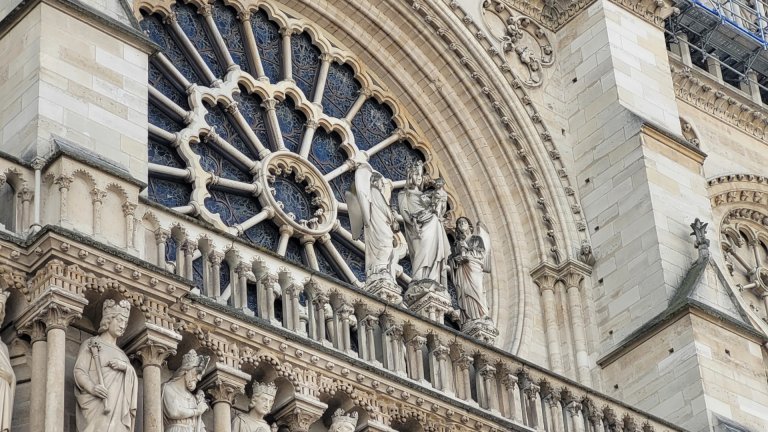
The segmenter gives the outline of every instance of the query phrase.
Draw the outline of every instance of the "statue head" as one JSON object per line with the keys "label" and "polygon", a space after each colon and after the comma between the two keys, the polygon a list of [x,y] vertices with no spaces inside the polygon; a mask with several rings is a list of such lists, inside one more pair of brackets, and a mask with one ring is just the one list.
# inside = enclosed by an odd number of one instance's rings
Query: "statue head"
{"label": "statue head", "polygon": [[198,355],[194,349],[193,349],[183,356],[181,365],[174,373],[170,381],[175,381],[183,379],[186,389],[191,392],[194,391],[198,383],[202,378],[202,374],[207,367],[209,360],[209,356]]}
{"label": "statue head", "polygon": [[424,169],[422,161],[418,161],[414,163],[409,163],[407,167],[406,184],[406,188],[412,188],[421,189],[423,185],[424,181]]}
{"label": "statue head", "polygon": [[437,177],[433,182],[433,185],[436,190],[440,190],[444,189],[445,184],[446,184],[445,180],[441,177]]}
{"label": "statue head", "polygon": [[463,216],[456,219],[456,229],[457,237],[461,239],[467,238],[472,234],[473,230],[473,226],[469,219]]}
{"label": "statue head", "polygon": [[371,186],[374,188],[382,190],[384,189],[384,178],[382,174],[374,171],[371,176],[370,181]]}
{"label": "statue head", "polygon": [[98,331],[99,335],[105,332],[109,332],[113,337],[118,337],[123,335],[127,326],[130,313],[131,306],[130,302],[126,300],[122,300],[118,303],[111,299],[104,300],[102,317]]}
{"label": "statue head", "polygon": [[335,412],[332,417],[332,423],[329,429],[329,432],[354,432],[357,425],[358,419],[358,413],[354,412],[346,414],[343,409],[339,408]]}
{"label": "statue head", "polygon": [[277,391],[277,386],[273,383],[268,383],[254,382],[252,388],[252,393],[251,400],[248,407],[257,415],[262,418],[271,411]]}

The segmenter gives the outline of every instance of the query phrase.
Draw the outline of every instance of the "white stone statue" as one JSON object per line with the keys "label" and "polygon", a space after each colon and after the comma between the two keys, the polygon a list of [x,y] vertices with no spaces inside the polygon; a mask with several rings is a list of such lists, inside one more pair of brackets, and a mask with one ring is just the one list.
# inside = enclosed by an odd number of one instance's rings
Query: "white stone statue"
{"label": "white stone statue", "polygon": [[353,238],[358,239],[364,235],[365,251],[366,277],[369,282],[373,279],[385,278],[393,281],[396,275],[397,259],[394,249],[395,230],[399,228],[390,205],[392,183],[375,170],[367,163],[363,162],[358,167],[355,173],[355,181],[350,191],[345,192]]}
{"label": "white stone statue", "polygon": [[124,334],[128,322],[131,305],[126,299],[117,303],[113,300],[109,299],[104,301],[102,317],[97,335],[88,339],[82,343],[76,361],[74,370],[76,406],[76,423],[78,432],[99,432],[103,431],[130,432],[134,430],[137,406],[138,382],[137,376],[126,355],[117,345],[117,338]]}
{"label": "white stone statue", "polygon": [[[15,375],[11,366],[8,348],[5,343],[0,340],[0,432],[10,432],[16,383]],[[0,292],[0,325],[5,317],[5,304],[10,293],[6,291]]]}
{"label": "white stone statue", "polygon": [[271,432],[271,426],[263,419],[271,410],[274,402],[277,389],[274,383],[268,383],[254,382],[252,388],[252,394],[249,406],[250,410],[246,413],[238,413],[233,420],[232,427],[232,432]]}
{"label": "white stone statue", "polygon": [[337,409],[332,417],[332,423],[328,431],[329,432],[354,432],[356,428],[358,421],[358,412],[353,412],[346,415],[342,408]]}
{"label": "white stone statue", "polygon": [[459,307],[461,312],[463,322],[488,318],[488,308],[484,290],[484,273],[491,272],[491,249],[490,238],[484,226],[479,221],[474,228],[467,217],[459,217],[456,222],[456,236],[454,244],[454,251],[451,256],[450,261],[453,271],[452,275],[457,290]]}
{"label": "white stone statue", "polygon": [[443,219],[447,206],[447,195],[442,187],[443,183],[442,179],[435,180],[435,187],[429,190],[425,189],[425,179],[422,162],[409,166],[406,182],[406,189],[398,195],[399,210],[404,220],[405,228],[405,236],[408,244],[413,273],[412,278],[415,283],[424,280],[431,280],[444,287],[446,280],[447,270],[446,263],[450,253],[450,247],[443,223]]}
{"label": "white stone statue", "polygon": [[209,357],[197,354],[195,350],[191,350],[183,356],[181,367],[176,370],[170,380],[163,385],[162,390],[163,415],[165,432],[205,432],[205,426],[202,420],[202,416],[209,408],[202,391],[194,392],[209,362]]}

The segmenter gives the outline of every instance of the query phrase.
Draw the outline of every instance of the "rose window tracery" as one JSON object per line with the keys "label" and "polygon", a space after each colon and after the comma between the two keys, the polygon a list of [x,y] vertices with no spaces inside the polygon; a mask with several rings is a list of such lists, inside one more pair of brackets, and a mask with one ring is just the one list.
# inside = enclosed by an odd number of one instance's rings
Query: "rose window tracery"
{"label": "rose window tracery", "polygon": [[768,222],[768,216],[759,211],[750,209],[738,209],[732,211],[727,215],[723,224],[721,244],[725,259],[727,269],[737,285],[741,295],[750,311],[768,325],[768,234],[765,229]]}
{"label": "rose window tracery", "polygon": [[[141,5],[141,27],[162,50],[151,58],[149,66],[149,199],[182,213],[194,216],[256,245],[272,250],[289,260],[356,284],[365,279],[364,245],[351,237],[345,195],[353,181],[356,164],[364,160],[394,183],[393,208],[399,191],[404,185],[409,162],[430,161],[411,124],[390,105],[381,89],[369,83],[376,81],[360,71],[347,54],[295,20],[265,7],[240,10],[219,1],[201,7],[179,1],[167,9]],[[175,241],[168,242],[167,259],[180,252]],[[193,264],[193,275],[202,279],[202,264],[198,258]],[[407,276],[410,266],[406,258],[401,263]]]}

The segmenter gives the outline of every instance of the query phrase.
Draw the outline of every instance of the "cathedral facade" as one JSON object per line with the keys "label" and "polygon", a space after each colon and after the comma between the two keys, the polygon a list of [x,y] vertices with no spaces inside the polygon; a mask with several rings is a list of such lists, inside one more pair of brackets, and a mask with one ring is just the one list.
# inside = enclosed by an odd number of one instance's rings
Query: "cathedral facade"
{"label": "cathedral facade", "polygon": [[768,45],[763,1],[714,3],[706,0],[0,0],[0,301],[3,305],[0,352],[0,431],[287,432],[520,432],[768,431],[768,140]]}

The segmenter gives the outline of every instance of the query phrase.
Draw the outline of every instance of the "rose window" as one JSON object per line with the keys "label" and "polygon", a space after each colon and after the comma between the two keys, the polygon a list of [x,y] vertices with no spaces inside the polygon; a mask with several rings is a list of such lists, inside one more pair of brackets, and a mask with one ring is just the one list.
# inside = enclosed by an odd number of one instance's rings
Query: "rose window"
{"label": "rose window", "polygon": [[[361,83],[376,81],[357,72],[341,50],[289,18],[257,8],[241,12],[219,1],[203,8],[178,2],[168,10],[142,10],[142,29],[163,49],[149,60],[149,199],[182,213],[198,218],[251,243],[275,251],[289,260],[352,283],[365,280],[364,244],[352,239],[344,195],[354,180],[355,161],[368,161],[372,167],[394,182],[392,203],[405,182],[406,166],[413,161],[427,159],[407,121],[396,115],[379,88],[368,88]],[[405,258],[401,263],[407,274],[410,266]]]}
{"label": "rose window", "polygon": [[764,219],[768,220],[762,213],[751,210],[743,209],[732,211],[727,218],[723,229],[722,244],[727,269],[738,286],[742,297],[751,312],[768,324],[768,238],[760,221]]}

